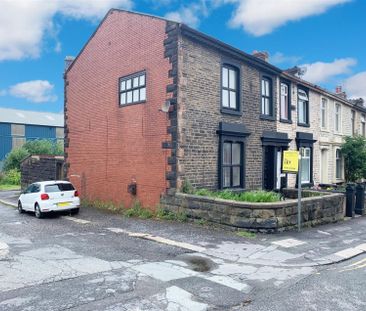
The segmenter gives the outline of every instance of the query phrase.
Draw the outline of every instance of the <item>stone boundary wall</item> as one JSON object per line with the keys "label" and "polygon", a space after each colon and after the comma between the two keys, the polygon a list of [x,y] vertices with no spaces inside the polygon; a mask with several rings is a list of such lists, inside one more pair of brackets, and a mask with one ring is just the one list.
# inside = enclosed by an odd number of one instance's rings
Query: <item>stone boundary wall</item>
{"label": "stone boundary wall", "polygon": [[[265,232],[275,232],[293,229],[297,226],[297,200],[293,199],[272,203],[256,203],[232,201],[180,193],[177,193],[173,196],[164,196],[161,200],[161,204],[164,209],[174,212],[184,212],[191,218],[201,219],[220,224],[254,231]],[[302,198],[302,226],[306,227],[335,222],[342,220],[344,216],[344,208],[345,196],[342,194],[323,194],[320,196]]]}

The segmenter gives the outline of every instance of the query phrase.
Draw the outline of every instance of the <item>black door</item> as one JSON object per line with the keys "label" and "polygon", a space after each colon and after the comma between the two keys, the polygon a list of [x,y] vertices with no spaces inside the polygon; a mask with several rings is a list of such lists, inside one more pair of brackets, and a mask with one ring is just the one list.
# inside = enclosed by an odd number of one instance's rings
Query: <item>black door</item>
{"label": "black door", "polygon": [[277,149],[273,146],[266,146],[264,147],[263,168],[263,188],[266,190],[273,190],[275,187],[276,175],[275,164],[276,156],[275,149]]}

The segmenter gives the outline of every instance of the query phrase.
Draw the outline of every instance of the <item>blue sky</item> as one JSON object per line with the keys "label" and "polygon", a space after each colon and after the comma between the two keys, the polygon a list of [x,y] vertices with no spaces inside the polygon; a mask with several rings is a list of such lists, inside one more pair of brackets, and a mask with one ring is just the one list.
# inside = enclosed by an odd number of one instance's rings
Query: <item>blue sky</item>
{"label": "blue sky", "polygon": [[269,51],[271,63],[284,69],[301,64],[307,71],[303,78],[334,91],[336,85],[341,85],[350,97],[366,97],[366,45],[364,32],[366,28],[366,0],[203,0],[184,1],[172,0],[1,0],[0,19],[0,107],[44,111],[59,112],[63,111],[63,71],[65,55],[76,55],[93,32],[108,9],[112,7],[139,11],[180,21],[249,53],[255,50]]}

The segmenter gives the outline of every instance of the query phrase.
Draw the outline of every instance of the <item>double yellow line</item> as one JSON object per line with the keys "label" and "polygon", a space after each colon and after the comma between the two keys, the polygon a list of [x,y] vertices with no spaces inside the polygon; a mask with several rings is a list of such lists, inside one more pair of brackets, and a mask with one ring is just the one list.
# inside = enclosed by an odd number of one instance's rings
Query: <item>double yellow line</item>
{"label": "double yellow line", "polygon": [[366,267],[366,258],[363,259],[352,264],[345,267],[345,269],[339,271],[339,272],[343,272],[355,270],[359,269],[364,268]]}

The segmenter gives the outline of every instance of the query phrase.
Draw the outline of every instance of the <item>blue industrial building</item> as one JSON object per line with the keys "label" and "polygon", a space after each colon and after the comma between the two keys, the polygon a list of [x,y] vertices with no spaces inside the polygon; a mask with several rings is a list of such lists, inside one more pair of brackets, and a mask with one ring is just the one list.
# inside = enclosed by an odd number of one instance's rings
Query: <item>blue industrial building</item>
{"label": "blue industrial building", "polygon": [[64,115],[60,114],[44,112],[28,111],[3,108],[0,108],[0,162],[4,160],[7,154],[14,148],[22,146],[27,140],[44,139],[50,139],[56,141],[63,141],[64,137]]}

